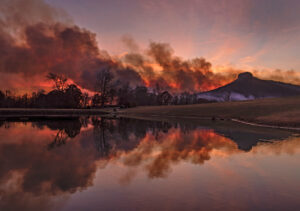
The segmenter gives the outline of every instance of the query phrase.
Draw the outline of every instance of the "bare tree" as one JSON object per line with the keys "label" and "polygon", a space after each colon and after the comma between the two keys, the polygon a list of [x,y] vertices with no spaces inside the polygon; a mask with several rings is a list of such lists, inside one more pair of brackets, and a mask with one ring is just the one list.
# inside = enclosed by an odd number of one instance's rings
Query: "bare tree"
{"label": "bare tree", "polygon": [[54,83],[54,88],[55,88],[60,91],[64,91],[67,87],[68,84],[67,83],[68,78],[63,75],[61,75],[53,73],[47,73],[49,74],[45,77],[49,80],[52,80]]}
{"label": "bare tree", "polygon": [[83,108],[87,108],[87,107],[89,104],[90,98],[88,93],[86,92],[85,91],[82,95],[82,104]]}
{"label": "bare tree", "polygon": [[112,72],[111,74],[110,69],[105,69],[97,73],[96,82],[96,90],[98,93],[98,102],[101,107],[102,107],[110,100],[113,87],[112,83],[113,77]]}

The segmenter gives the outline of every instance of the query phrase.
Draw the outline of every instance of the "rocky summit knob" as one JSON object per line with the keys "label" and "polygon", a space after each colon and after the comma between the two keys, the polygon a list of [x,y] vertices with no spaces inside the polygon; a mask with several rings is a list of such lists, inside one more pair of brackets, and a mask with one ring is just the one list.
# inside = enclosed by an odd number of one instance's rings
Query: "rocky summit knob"
{"label": "rocky summit knob", "polygon": [[243,72],[245,73],[241,73],[238,75],[238,79],[248,79],[253,78],[253,77],[252,73],[248,72]]}

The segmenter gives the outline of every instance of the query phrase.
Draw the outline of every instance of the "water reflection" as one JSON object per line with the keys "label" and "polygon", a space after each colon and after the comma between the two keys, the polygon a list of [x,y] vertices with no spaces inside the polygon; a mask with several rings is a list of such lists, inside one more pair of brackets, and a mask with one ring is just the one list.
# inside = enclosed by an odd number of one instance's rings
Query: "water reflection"
{"label": "water reflection", "polygon": [[63,208],[67,197],[93,186],[97,170],[104,171],[107,166],[112,164],[117,165],[121,169],[125,168],[118,181],[122,185],[129,185],[133,183],[136,176],[139,172],[144,172],[149,179],[166,178],[171,174],[173,169],[183,163],[189,163],[199,165],[204,164],[214,157],[225,157],[242,154],[280,154],[285,153],[292,154],[298,151],[300,144],[300,139],[289,132],[221,125],[175,123],[129,119],[110,119],[98,117],[83,117],[57,121],[7,122],[0,122],[0,158],[1,162],[0,171],[0,195],[1,199],[0,210],[47,210]]}

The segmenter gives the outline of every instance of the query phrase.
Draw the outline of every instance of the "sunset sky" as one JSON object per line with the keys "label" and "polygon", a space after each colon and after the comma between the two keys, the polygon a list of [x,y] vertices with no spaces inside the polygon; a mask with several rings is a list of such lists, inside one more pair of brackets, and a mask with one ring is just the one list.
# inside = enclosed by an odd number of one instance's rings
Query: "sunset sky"
{"label": "sunset sky", "polygon": [[214,67],[218,66],[238,68],[246,70],[265,69],[300,70],[300,61],[299,57],[300,47],[300,1],[296,0],[191,0],[184,1],[178,0],[90,0],[46,0],[50,4],[66,11],[75,23],[97,33],[97,38],[100,48],[116,55],[126,52],[126,48],[122,42],[122,36],[128,36],[133,37],[142,49],[151,41],[170,43],[176,55],[186,58],[202,56],[212,63]]}
{"label": "sunset sky", "polygon": [[237,75],[242,72],[251,71],[257,78],[286,82],[300,85],[300,2],[296,0],[170,0],[54,0],[0,0],[0,90],[10,89],[17,93],[41,89],[50,90],[52,86],[50,81],[46,81],[46,75],[50,72],[64,75],[80,87],[89,90],[93,90],[95,76],[98,72],[108,68],[113,72],[115,79],[129,84],[133,87],[142,85],[153,88],[158,84],[165,89],[175,92],[188,91],[207,91],[224,85],[236,79]]}

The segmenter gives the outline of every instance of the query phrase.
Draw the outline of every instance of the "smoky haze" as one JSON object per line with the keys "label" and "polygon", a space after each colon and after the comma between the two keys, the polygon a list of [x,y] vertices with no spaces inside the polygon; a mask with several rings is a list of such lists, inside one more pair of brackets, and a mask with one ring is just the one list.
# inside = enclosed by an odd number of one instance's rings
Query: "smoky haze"
{"label": "smoky haze", "polygon": [[105,68],[110,68],[117,74],[121,72],[119,78],[132,83],[141,83],[141,79],[138,74],[128,68],[124,68],[121,63],[115,62],[106,55],[101,55],[96,40],[96,34],[72,24],[62,15],[55,19],[59,11],[51,7],[42,1],[36,0],[16,0],[1,2],[1,16],[0,25],[1,23],[0,42],[1,47],[0,54],[0,72],[8,78],[10,82],[7,87],[14,87],[15,78],[23,78],[27,79],[32,77],[39,76],[43,81],[47,72],[51,72],[65,75],[81,86],[88,89],[93,89],[91,81],[94,77],[95,73]]}
{"label": "smoky haze", "polygon": [[[137,53],[138,47],[133,40],[123,39],[132,49],[131,53],[126,54],[125,58],[114,58],[104,51],[100,50],[96,41],[96,34],[74,25],[66,13],[49,5],[41,0],[5,0],[0,2],[0,23],[1,27],[0,36],[0,43],[1,47],[0,52],[0,73],[5,80],[0,88],[13,88],[18,86],[17,82],[21,79],[25,81],[31,78],[34,78],[41,81],[45,80],[45,75],[49,72],[63,74],[72,80],[81,87],[92,90],[94,89],[94,79],[96,73],[108,68],[114,73],[115,79],[124,83],[128,83],[132,86],[143,85],[150,87],[154,87],[158,85],[165,89],[172,91],[197,91],[210,89],[221,85],[226,78],[220,75],[215,75],[211,70],[211,64],[202,58],[198,58],[186,61],[174,56],[173,51],[168,44],[151,42],[146,53]],[[157,71],[151,64],[157,64],[161,70]]]}
{"label": "smoky haze", "polygon": [[203,58],[197,58],[185,60],[176,56],[171,46],[165,43],[150,42],[148,49],[142,52],[133,39],[129,37],[122,37],[130,52],[121,57],[112,57],[106,51],[99,49],[95,33],[74,24],[69,16],[62,10],[53,7],[41,0],[2,0],[0,4],[0,65],[1,89],[8,89],[15,88],[24,89],[28,87],[38,87],[41,83],[45,83],[45,76],[50,72],[64,75],[81,87],[94,91],[95,77],[98,72],[109,68],[114,75],[116,81],[133,86],[146,86],[152,88],[159,88],[175,93],[186,91],[190,92],[211,90],[232,81],[236,76],[237,71],[229,71],[222,74],[212,72],[212,64]]}

